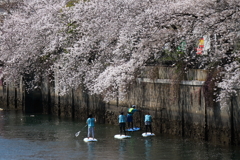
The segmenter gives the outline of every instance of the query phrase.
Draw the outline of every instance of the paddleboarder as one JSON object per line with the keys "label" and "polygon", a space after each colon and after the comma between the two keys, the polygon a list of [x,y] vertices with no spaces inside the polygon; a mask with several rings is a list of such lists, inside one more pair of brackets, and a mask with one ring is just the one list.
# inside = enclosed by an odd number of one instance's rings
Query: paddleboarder
{"label": "paddleboarder", "polygon": [[133,127],[133,114],[138,111],[140,110],[137,110],[135,105],[132,105],[131,108],[128,109],[127,119],[128,127],[129,128],[135,129]]}
{"label": "paddleboarder", "polygon": [[152,121],[152,117],[148,111],[147,114],[146,113],[144,121],[145,123],[145,131],[147,135],[148,127],[152,135],[152,129],[151,125]]}
{"label": "paddleboarder", "polygon": [[125,117],[124,112],[121,112],[118,118],[119,122],[120,132],[120,137],[124,131],[124,135],[126,136],[126,132],[125,128],[126,124],[126,115]]}
{"label": "paddleboarder", "polygon": [[88,139],[89,139],[91,135],[94,140],[94,130],[96,119],[92,117],[92,115],[91,113],[88,117],[88,118],[86,122],[88,126]]}

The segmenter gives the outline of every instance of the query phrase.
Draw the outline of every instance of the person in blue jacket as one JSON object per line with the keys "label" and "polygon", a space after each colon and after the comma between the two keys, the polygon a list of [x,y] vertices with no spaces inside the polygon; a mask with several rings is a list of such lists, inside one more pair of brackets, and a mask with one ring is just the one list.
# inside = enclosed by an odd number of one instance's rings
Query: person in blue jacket
{"label": "person in blue jacket", "polygon": [[93,140],[94,138],[94,130],[96,119],[92,117],[92,115],[91,113],[88,117],[88,118],[86,122],[88,126],[88,137],[89,139],[92,135]]}
{"label": "person in blue jacket", "polygon": [[133,114],[138,111],[140,110],[137,110],[135,105],[132,105],[131,108],[128,109],[127,119],[128,127],[128,128],[132,128],[133,130]]}
{"label": "person in blue jacket", "polygon": [[123,112],[121,112],[118,118],[120,130],[120,135],[122,135],[122,130],[124,133],[126,137],[126,132],[125,128],[126,122],[126,117]]}
{"label": "person in blue jacket", "polygon": [[145,115],[144,123],[145,121],[145,131],[147,135],[148,127],[152,135],[152,129],[151,125],[152,121],[152,117],[149,112]]}

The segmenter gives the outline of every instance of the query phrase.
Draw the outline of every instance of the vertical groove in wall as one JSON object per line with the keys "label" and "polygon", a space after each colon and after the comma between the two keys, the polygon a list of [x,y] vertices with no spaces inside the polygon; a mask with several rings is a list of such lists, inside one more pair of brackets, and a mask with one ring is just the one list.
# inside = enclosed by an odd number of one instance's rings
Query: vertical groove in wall
{"label": "vertical groove in wall", "polygon": [[[146,107],[145,104],[145,97],[144,99],[145,95],[145,90],[146,92],[145,87],[146,84],[145,83],[141,83],[142,88],[141,86],[142,94],[141,96],[143,97],[141,97],[142,101],[141,103],[143,108],[144,107],[145,108]],[[144,113],[140,112],[139,111],[140,119],[140,128],[142,124],[141,122],[142,120],[141,117],[142,119],[142,114]]]}
{"label": "vertical groove in wall", "polygon": [[60,96],[58,92],[58,116],[61,116],[61,110],[60,105],[61,107],[60,102]]}
{"label": "vertical groove in wall", "polygon": [[48,103],[47,101],[48,105],[47,104],[48,107],[48,114],[51,115],[52,115],[52,111],[51,102],[51,96],[50,87],[50,83],[48,86],[48,94],[47,92],[48,96]]}
{"label": "vertical groove in wall", "polygon": [[119,107],[119,88],[118,86],[117,91],[116,104],[117,107]]}
{"label": "vertical groove in wall", "polygon": [[9,86],[10,85],[6,84],[7,92],[7,107],[9,110]]}
{"label": "vertical groove in wall", "polygon": [[231,144],[234,145],[235,136],[234,131],[234,114],[233,112],[234,108],[233,110],[234,104],[233,106],[234,102],[234,96],[229,97],[231,98],[230,114],[230,120],[231,134]]}
{"label": "vertical groove in wall", "polygon": [[20,89],[22,93],[21,92],[22,96],[22,103],[21,101],[22,105],[22,111],[25,111],[25,93],[26,95],[25,90],[25,86],[23,82],[24,80],[23,76],[21,80],[21,86],[20,84],[21,88],[22,89]]}
{"label": "vertical groove in wall", "polygon": [[72,114],[72,117],[74,120],[75,116],[75,104],[74,99],[75,93],[74,95],[74,90],[72,88],[72,112],[71,110]]}
{"label": "vertical groove in wall", "polygon": [[[185,124],[184,111],[184,101],[182,100],[181,101],[180,105],[181,103],[181,114],[182,112],[181,116],[182,128],[182,137],[186,136],[185,135]],[[180,99],[182,99],[184,99],[180,96],[182,95],[181,90],[181,86],[179,87],[179,91],[180,95],[179,93]],[[183,97],[185,97],[184,94]]]}
{"label": "vertical groove in wall", "polygon": [[[162,113],[163,109],[160,109],[160,133],[163,133],[163,123],[162,125],[163,122],[162,117],[163,119]],[[156,112],[157,112],[157,111],[156,110]]]}
{"label": "vertical groove in wall", "polygon": [[15,109],[17,109],[17,104],[18,106],[17,101],[17,88],[15,86],[14,91],[15,94],[14,99],[15,105]]}
{"label": "vertical groove in wall", "polygon": [[90,111],[89,100],[89,96],[86,92],[84,95],[86,99],[86,103],[87,111],[87,117],[90,113],[88,112]]}
{"label": "vertical groove in wall", "polygon": [[[208,141],[208,118],[207,105],[206,101],[205,100],[204,107],[204,113],[205,119],[204,117],[205,121],[204,123],[206,124],[204,124],[205,132],[205,136],[204,137],[205,141]],[[202,94],[204,94],[203,92]]]}

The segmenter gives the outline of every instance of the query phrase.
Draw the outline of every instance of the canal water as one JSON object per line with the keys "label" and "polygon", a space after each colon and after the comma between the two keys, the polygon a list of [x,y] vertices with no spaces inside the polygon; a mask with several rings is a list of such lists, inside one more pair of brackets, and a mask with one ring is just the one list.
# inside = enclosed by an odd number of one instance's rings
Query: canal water
{"label": "canal water", "polygon": [[[49,159],[54,160],[69,160],[73,159],[92,160],[124,160],[240,160],[240,147],[225,147],[202,142],[159,134],[154,137],[143,138],[141,135],[143,131],[130,132],[131,137],[133,138],[124,140],[114,139],[114,135],[118,133],[118,126],[100,124],[96,124],[95,136],[98,140],[98,142],[91,142],[87,143],[83,141],[87,134],[87,129],[84,122],[65,118],[61,118],[45,115],[27,115],[20,112],[12,111],[0,111],[0,160],[45,160]],[[81,131],[78,137],[75,137],[75,133],[79,131],[80,129]]]}

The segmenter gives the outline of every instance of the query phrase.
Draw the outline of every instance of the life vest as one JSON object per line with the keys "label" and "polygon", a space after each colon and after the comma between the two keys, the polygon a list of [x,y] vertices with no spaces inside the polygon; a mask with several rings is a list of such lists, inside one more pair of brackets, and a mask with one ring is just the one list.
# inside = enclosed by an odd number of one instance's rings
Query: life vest
{"label": "life vest", "polygon": [[134,109],[135,108],[130,108],[128,111],[128,113],[132,114],[132,112]]}

